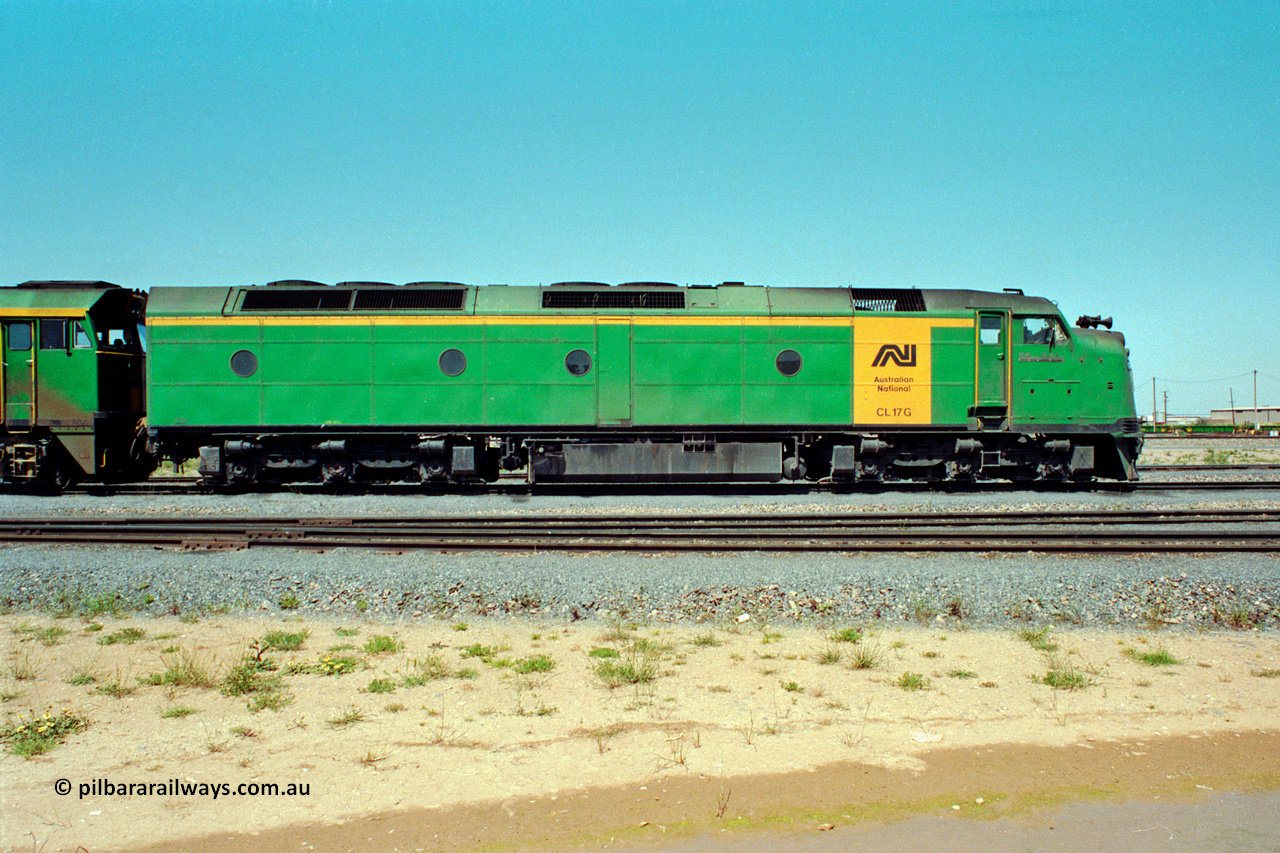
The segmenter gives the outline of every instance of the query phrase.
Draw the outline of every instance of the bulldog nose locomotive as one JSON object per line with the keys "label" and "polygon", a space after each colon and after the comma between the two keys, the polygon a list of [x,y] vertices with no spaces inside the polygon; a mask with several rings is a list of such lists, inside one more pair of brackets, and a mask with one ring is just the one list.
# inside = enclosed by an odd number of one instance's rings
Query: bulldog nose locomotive
{"label": "bulldog nose locomotive", "polygon": [[200,458],[200,472],[209,484],[392,482],[455,483],[496,479],[501,469],[524,471],[529,482],[980,480],[1133,480],[1141,439],[1124,336],[1087,317],[1071,329],[1051,301],[1016,292],[824,288],[568,283],[539,287],[358,283],[331,285],[292,281],[249,287],[154,288],[147,304],[148,334],[147,411],[152,447],[163,458]]}

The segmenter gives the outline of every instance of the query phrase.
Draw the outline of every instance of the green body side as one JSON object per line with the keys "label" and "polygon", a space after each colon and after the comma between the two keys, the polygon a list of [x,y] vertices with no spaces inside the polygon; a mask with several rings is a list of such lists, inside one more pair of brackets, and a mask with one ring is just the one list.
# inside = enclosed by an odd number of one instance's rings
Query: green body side
{"label": "green body side", "polygon": [[[540,428],[673,429],[708,427],[886,428],[886,423],[859,423],[855,408],[856,362],[856,323],[864,316],[912,321],[938,320],[917,343],[932,349],[931,373],[913,379],[931,403],[927,422],[904,420],[906,428],[964,427],[982,402],[1006,405],[1009,426],[1028,429],[1108,427],[1135,414],[1125,352],[1117,336],[1071,329],[1070,339],[1052,345],[1022,343],[1020,315],[1062,317],[1046,299],[968,291],[925,291],[927,312],[855,315],[847,290],[724,286],[686,289],[685,309],[543,309],[540,288],[493,286],[468,289],[462,309],[442,310],[247,313],[239,309],[243,288],[156,288],[149,299],[149,419],[153,428],[206,429],[241,427],[259,430],[362,427],[431,431]],[[1000,339],[985,361],[978,356],[977,311],[994,311],[1002,320]],[[441,372],[440,354],[450,348],[463,352],[467,367],[456,377]],[[799,374],[785,377],[775,365],[779,354],[790,348],[804,360]],[[565,358],[574,349],[589,353],[592,369],[580,377],[566,369]],[[233,354],[249,351],[258,361],[253,375],[239,376],[230,368]],[[981,391],[977,384],[984,371],[1006,371]]]}

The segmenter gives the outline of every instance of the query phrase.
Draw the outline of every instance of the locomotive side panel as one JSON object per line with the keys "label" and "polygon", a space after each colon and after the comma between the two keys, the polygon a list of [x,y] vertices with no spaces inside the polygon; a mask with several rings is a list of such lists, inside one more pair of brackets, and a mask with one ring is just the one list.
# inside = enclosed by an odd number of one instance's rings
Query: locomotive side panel
{"label": "locomotive side panel", "polygon": [[952,318],[888,315],[884,316],[858,316],[854,322],[854,361],[855,367],[853,421],[860,426],[875,427],[924,426],[947,422],[935,416],[933,402],[936,387],[935,364],[945,365],[957,355],[949,345],[935,357],[934,350],[935,330],[971,328],[972,322],[963,318]]}
{"label": "locomotive side panel", "polygon": [[[518,318],[494,318],[484,325],[484,350],[476,354],[475,381],[483,383],[484,412],[482,421],[469,421],[493,427],[508,425],[550,426],[555,425],[593,426],[597,419],[597,383],[612,370],[625,370],[623,345],[607,340],[597,341],[595,326],[590,322],[571,322],[560,318],[554,323],[532,322]],[[591,360],[584,374],[576,375],[570,371],[567,361],[573,352],[587,353]],[[445,423],[469,423],[455,420]]]}
{"label": "locomotive side panel", "polygon": [[740,318],[722,318],[724,322],[712,323],[699,316],[680,323],[666,318],[640,318],[633,324],[634,354],[632,373],[633,416],[635,424],[653,427],[695,425],[735,425],[741,423],[744,404],[743,371],[743,328]]}
{"label": "locomotive side panel", "polygon": [[[257,426],[262,424],[263,373],[257,357],[262,351],[262,330],[258,322],[227,323],[221,318],[197,322],[191,319],[152,314],[148,321],[150,354],[148,377],[149,422],[152,428],[234,426]],[[156,306],[157,300],[153,294],[150,306]]]}
{"label": "locomotive side panel", "polygon": [[374,416],[378,423],[425,423],[476,424],[484,421],[485,336],[483,327],[469,318],[457,318],[448,323],[442,319],[432,322],[408,321],[374,324],[373,398]]}
{"label": "locomotive side panel", "polygon": [[371,325],[367,319],[310,318],[305,324],[282,323],[275,318],[261,321],[262,345],[258,356],[262,391],[261,426],[303,425],[346,426],[376,424],[373,415],[373,350]]}
{"label": "locomotive side panel", "polygon": [[939,425],[951,425],[959,428],[966,424],[975,401],[974,378],[975,339],[974,322],[970,317],[960,323],[933,325],[930,335],[932,350],[932,376],[931,407],[933,423]]}
{"label": "locomotive side panel", "polygon": [[797,424],[844,426],[849,423],[852,331],[851,317],[772,317],[767,325],[748,323],[744,325],[743,372],[744,422],[754,424],[790,425]]}

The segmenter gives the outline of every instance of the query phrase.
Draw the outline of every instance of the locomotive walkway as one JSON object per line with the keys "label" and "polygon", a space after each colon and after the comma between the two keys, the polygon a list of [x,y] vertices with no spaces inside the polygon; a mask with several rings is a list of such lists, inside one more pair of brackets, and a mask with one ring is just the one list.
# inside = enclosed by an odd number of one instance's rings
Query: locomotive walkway
{"label": "locomotive walkway", "polygon": [[704,552],[958,552],[1141,553],[1280,552],[1280,510],[1258,509],[1182,510],[1137,510],[811,514],[759,514],[631,515],[627,514],[525,515],[323,518],[116,517],[100,519],[0,519],[0,542],[15,544],[109,545],[193,550],[243,550],[251,547],[325,551],[338,548],[361,548],[397,552],[421,549],[444,551]]}

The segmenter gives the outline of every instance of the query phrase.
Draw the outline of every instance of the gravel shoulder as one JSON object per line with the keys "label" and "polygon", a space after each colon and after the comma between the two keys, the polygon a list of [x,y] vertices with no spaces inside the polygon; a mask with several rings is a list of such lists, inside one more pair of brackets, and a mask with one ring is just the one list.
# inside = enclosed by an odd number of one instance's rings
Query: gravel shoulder
{"label": "gravel shoulder", "polygon": [[[276,549],[227,552],[0,545],[0,603],[61,614],[101,610],[182,616],[215,612],[342,615],[398,620],[536,616],[571,620],[622,616],[664,621],[723,619],[743,614],[774,620],[852,620],[1006,627],[1039,620],[1080,627],[1275,627],[1280,624],[1280,580],[1273,555],[1244,554],[1093,557],[1037,554],[741,554],[457,553],[344,550],[316,553]],[[322,517],[437,514],[479,516],[519,513],[855,512],[1249,507],[1275,509],[1280,501],[1226,495],[1209,500],[1171,491],[1138,495],[916,495],[912,494],[700,497],[686,495],[579,498],[556,496],[338,496],[285,494],[162,498],[0,498],[0,515],[106,516],[187,513],[236,516]]]}

